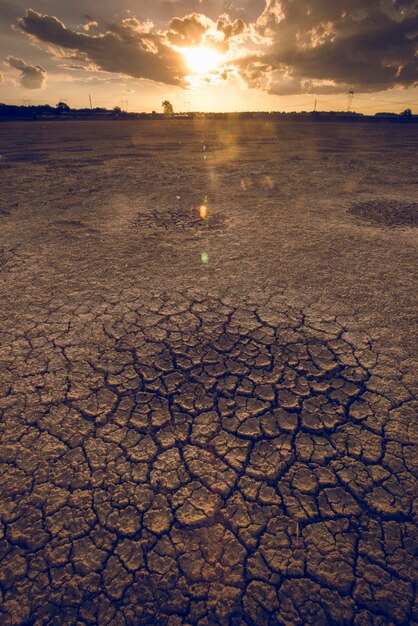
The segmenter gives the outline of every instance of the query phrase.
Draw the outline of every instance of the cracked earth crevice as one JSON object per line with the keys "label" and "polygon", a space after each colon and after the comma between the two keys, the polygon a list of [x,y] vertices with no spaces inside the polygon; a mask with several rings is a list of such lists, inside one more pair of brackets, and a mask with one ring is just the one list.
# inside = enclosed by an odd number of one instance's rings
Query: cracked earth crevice
{"label": "cracked earth crevice", "polygon": [[410,426],[416,403],[400,371],[380,358],[369,339],[359,337],[333,317],[326,322],[311,309],[306,311],[287,305],[283,298],[268,296],[251,305],[237,295],[229,298],[197,291],[150,294],[84,307],[48,302],[22,314],[18,331],[11,320],[5,321],[1,365],[5,391],[0,402],[2,447],[0,455],[1,525],[0,613],[2,624],[250,624],[405,624],[414,622],[414,554],[417,543],[414,504],[417,474],[412,450],[416,440]]}

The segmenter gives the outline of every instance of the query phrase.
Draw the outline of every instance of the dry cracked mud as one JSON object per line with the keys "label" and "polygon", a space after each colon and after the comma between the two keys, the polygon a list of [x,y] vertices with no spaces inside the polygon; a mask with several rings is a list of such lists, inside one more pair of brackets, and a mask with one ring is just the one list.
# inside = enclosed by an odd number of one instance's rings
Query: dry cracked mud
{"label": "dry cracked mud", "polygon": [[352,205],[349,210],[352,214],[376,224],[393,227],[394,226],[418,226],[418,203],[401,203],[394,201],[377,201],[375,200]]}
{"label": "dry cracked mud", "polygon": [[[147,172],[132,170],[131,209],[123,209],[117,190],[128,184],[119,160],[106,184],[102,165],[69,181],[68,163],[52,173],[21,149],[4,166],[6,208],[17,201],[25,206],[3,213],[0,264],[2,294],[0,366],[2,389],[0,400],[0,623],[5,626],[70,625],[325,625],[387,626],[418,623],[415,562],[418,540],[416,521],[417,436],[410,286],[389,274],[395,259],[408,276],[413,230],[377,230],[372,241],[369,226],[358,225],[346,213],[354,191],[349,187],[335,218],[329,211],[333,187],[340,174],[338,159],[329,166],[329,187],[310,188],[310,211],[323,210],[330,220],[305,226],[306,210],[298,203],[307,191],[303,180],[292,198],[300,214],[283,209],[277,221],[263,221],[263,210],[291,203],[292,193],[282,196],[275,168],[253,175],[255,165],[235,179],[232,165],[223,168],[213,187],[204,178],[206,159],[193,173],[211,202],[219,188],[229,201],[204,228],[188,210],[154,211],[169,198],[145,186]],[[350,255],[323,267],[322,251],[331,233],[351,240]],[[156,157],[176,198],[185,192],[169,153]],[[371,269],[380,262],[381,275],[365,268],[368,295],[364,298],[354,270],[367,241]],[[286,149],[277,169],[301,166]],[[39,144],[39,127],[16,125],[14,139],[27,127]],[[155,127],[144,151],[164,141]],[[203,133],[200,126],[192,132],[187,154],[196,160],[192,141]],[[101,179],[96,198],[87,193],[87,186]],[[260,200],[259,219],[254,219],[253,192]],[[242,200],[237,211],[228,195],[228,180],[233,196]],[[281,242],[278,251],[264,252],[274,238]],[[300,138],[295,128],[287,139],[290,148]],[[249,153],[255,138],[238,136],[237,144],[247,141]],[[201,264],[200,250],[210,250],[209,263]],[[318,281],[306,273],[307,264],[319,272]],[[194,187],[189,193],[190,206],[200,198]],[[54,127],[62,139],[68,131],[65,125]],[[122,153],[126,167],[133,157]],[[402,240],[403,250],[390,251]],[[22,147],[32,142],[23,134]]]}

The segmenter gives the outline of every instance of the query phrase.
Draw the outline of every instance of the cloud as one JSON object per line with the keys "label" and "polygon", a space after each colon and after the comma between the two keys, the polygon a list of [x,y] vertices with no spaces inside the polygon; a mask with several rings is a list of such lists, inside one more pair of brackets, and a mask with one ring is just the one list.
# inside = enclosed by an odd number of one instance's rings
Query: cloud
{"label": "cloud", "polygon": [[225,54],[229,50],[231,40],[235,40],[243,34],[245,30],[245,23],[240,19],[231,21],[227,15],[221,15],[216,23],[203,14],[194,13],[181,18],[177,17],[170,21],[167,37],[169,41],[173,46],[189,48],[200,45],[217,49],[221,54]]}
{"label": "cloud", "polygon": [[76,52],[71,57],[94,64],[98,69],[110,72],[124,74],[137,78],[143,78],[174,85],[182,86],[187,72],[184,56],[168,45],[165,35],[150,31],[152,25],[148,21],[142,22],[134,18],[129,18],[108,26],[106,32],[97,35],[71,30],[55,17],[43,15],[29,8],[24,17],[19,19],[17,27],[35,40]]}
{"label": "cloud", "polygon": [[204,11],[205,15],[216,22],[220,15],[227,14],[234,19],[240,18],[247,22],[255,21],[259,16],[263,10],[265,4],[263,0],[202,0],[170,0],[143,0],[142,3],[147,10],[152,12],[153,17],[166,21],[170,19]]}
{"label": "cloud", "polygon": [[98,29],[98,22],[93,20],[91,20],[86,23],[85,23],[80,27],[86,32],[91,32],[89,31],[94,30]]}
{"label": "cloud", "polygon": [[244,33],[245,29],[245,22],[241,19],[237,19],[234,21],[230,21],[227,15],[223,15],[218,19],[217,26],[217,30],[223,34],[226,41],[232,38],[238,37]]}
{"label": "cloud", "polygon": [[[156,29],[151,21],[130,17],[108,26],[104,33],[97,32],[97,22],[87,22],[88,29],[81,25],[79,32],[68,28],[58,18],[41,14],[29,8],[25,16],[17,20],[17,28],[38,42],[42,42],[54,45],[56,56],[64,57],[73,67],[83,65],[87,68],[128,75],[135,78],[141,78],[183,87],[187,85],[186,77],[191,73],[180,47],[188,48],[201,44],[217,49],[221,53],[226,53],[229,49],[231,40],[236,40],[245,31],[245,23],[240,19],[232,21],[226,16],[221,16],[217,23],[202,14],[194,13],[181,18],[176,17],[171,20],[166,31]],[[93,23],[96,30],[93,34],[89,29]]]}
{"label": "cloud", "polygon": [[[373,92],[398,87],[418,85],[418,8],[415,0],[265,0],[264,10],[260,0],[182,0],[144,0],[142,21],[130,16],[99,31],[96,20],[86,14],[87,23],[77,30],[71,29],[56,17],[41,14],[31,9],[17,22],[17,28],[38,42],[52,45],[56,55],[63,57],[74,66],[126,75],[184,87],[190,71],[179,48],[200,45],[214,47],[228,60],[219,70],[219,76],[226,80],[238,76],[250,87],[281,95],[304,93],[341,93],[350,89],[360,92]],[[152,13],[158,26],[145,18]],[[205,15],[195,10],[198,6],[205,9]]]}
{"label": "cloud", "polygon": [[237,64],[243,76],[250,86],[262,88],[274,94],[285,95],[300,93],[340,93],[351,88],[364,92],[380,91],[397,86],[406,87],[418,84],[418,11],[416,3],[411,0],[297,0],[267,0],[266,8],[257,21],[254,31],[264,40],[262,52],[249,54],[240,59]]}
{"label": "cloud", "polygon": [[29,89],[41,89],[45,86],[47,79],[47,73],[41,66],[34,66],[26,64],[23,60],[12,56],[9,56],[5,59],[9,66],[14,68],[20,71],[20,83],[22,87]]}
{"label": "cloud", "polygon": [[203,14],[191,14],[181,18],[176,17],[171,20],[167,36],[171,44],[178,46],[190,47],[204,42],[206,33],[210,28],[213,22]]}

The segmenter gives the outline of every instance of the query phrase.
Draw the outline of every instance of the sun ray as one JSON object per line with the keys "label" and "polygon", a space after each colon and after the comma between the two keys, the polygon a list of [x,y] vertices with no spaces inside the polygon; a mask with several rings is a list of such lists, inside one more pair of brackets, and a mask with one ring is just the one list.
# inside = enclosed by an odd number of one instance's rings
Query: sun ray
{"label": "sun ray", "polygon": [[190,70],[193,75],[204,75],[216,69],[220,64],[222,60],[222,54],[208,47],[197,46],[190,48],[182,48],[181,51],[186,60]]}

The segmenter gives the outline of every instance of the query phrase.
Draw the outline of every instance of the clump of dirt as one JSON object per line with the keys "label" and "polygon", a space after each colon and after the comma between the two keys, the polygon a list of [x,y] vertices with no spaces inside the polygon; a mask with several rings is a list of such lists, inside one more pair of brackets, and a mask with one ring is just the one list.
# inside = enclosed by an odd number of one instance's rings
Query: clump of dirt
{"label": "clump of dirt", "polygon": [[379,200],[373,201],[367,201],[353,204],[349,209],[349,213],[373,223],[380,225],[392,227],[399,226],[418,226],[418,203],[404,203],[395,201]]}

